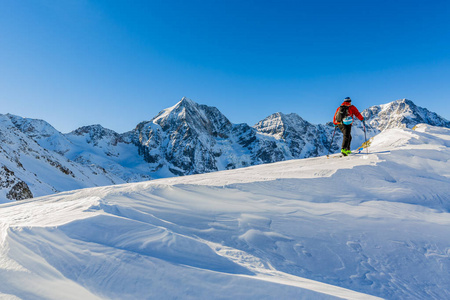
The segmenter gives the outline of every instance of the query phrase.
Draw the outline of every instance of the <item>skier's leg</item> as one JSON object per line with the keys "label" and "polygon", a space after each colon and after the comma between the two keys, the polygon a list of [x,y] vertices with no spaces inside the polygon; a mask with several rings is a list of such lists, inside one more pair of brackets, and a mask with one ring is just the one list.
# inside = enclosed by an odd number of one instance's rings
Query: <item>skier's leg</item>
{"label": "skier's leg", "polygon": [[351,133],[352,126],[350,125],[348,125],[348,139],[347,146],[346,150],[350,151],[351,147],[351,142],[352,138]]}
{"label": "skier's leg", "polygon": [[343,127],[343,140],[342,149],[347,150],[349,149],[350,144],[351,140],[351,136],[350,134],[351,130],[351,126],[349,125],[342,125]]}
{"label": "skier's leg", "polygon": [[346,130],[345,125],[339,124],[338,126],[343,135],[343,140],[341,149],[345,150],[346,144],[347,143]]}

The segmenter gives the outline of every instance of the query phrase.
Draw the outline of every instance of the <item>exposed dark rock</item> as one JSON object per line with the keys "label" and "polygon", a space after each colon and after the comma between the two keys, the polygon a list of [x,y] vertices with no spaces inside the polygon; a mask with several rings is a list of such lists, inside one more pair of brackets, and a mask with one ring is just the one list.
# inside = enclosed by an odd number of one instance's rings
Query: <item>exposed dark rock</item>
{"label": "exposed dark rock", "polygon": [[25,182],[21,181],[19,181],[19,182],[15,184],[7,194],[6,197],[11,200],[23,200],[33,198],[33,195],[28,186]]}
{"label": "exposed dark rock", "polygon": [[0,169],[0,185],[1,189],[10,190],[6,194],[7,199],[12,200],[22,200],[26,199],[33,198],[33,195],[28,186],[25,182],[16,177],[15,173],[5,166]]}

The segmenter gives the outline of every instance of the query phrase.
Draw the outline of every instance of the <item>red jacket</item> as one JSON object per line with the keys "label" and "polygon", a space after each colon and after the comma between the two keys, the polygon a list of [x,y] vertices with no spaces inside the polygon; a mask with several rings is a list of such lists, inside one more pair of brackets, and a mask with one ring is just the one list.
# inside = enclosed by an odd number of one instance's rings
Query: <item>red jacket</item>
{"label": "red jacket", "polygon": [[[355,106],[350,103],[352,102],[344,102],[340,105],[345,105],[349,106],[348,111],[349,117],[350,115],[353,119],[355,115],[360,121],[364,121],[364,117],[363,117]],[[336,125],[340,124],[336,121],[336,114],[338,111],[340,107],[338,107],[336,111],[333,119],[333,123]]]}

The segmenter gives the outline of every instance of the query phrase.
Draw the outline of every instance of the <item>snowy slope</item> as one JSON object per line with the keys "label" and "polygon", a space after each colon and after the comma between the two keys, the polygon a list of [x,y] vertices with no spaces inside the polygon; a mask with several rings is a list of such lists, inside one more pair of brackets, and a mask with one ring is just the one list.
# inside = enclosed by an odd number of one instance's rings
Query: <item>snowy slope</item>
{"label": "snowy slope", "polygon": [[449,299],[450,295],[450,129],[421,125],[415,129],[389,129],[374,138],[369,153],[344,158],[322,157],[288,161],[234,170],[67,192],[0,206],[0,293],[13,299],[163,299],[331,299],[335,298],[372,299],[370,295],[390,299]]}
{"label": "snowy slope", "polygon": [[65,138],[70,141],[72,146],[63,154],[70,160],[86,166],[97,166],[127,182],[136,182],[151,179],[151,169],[147,162],[139,155],[137,147],[132,143],[128,133],[122,134],[117,133],[100,125],[93,125],[89,126],[85,126],[64,135]]}

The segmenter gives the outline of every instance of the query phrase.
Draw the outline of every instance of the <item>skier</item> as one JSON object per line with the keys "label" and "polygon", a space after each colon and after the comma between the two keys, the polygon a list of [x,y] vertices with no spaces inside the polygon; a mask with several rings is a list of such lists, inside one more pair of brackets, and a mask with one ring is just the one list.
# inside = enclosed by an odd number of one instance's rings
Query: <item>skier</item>
{"label": "skier", "polygon": [[343,134],[343,139],[341,153],[345,156],[351,154],[350,147],[352,138],[351,133],[353,118],[355,115],[360,121],[364,122],[364,117],[360,113],[356,107],[351,104],[351,98],[347,96],[341,106],[337,108],[333,121],[334,125],[340,129]]}

